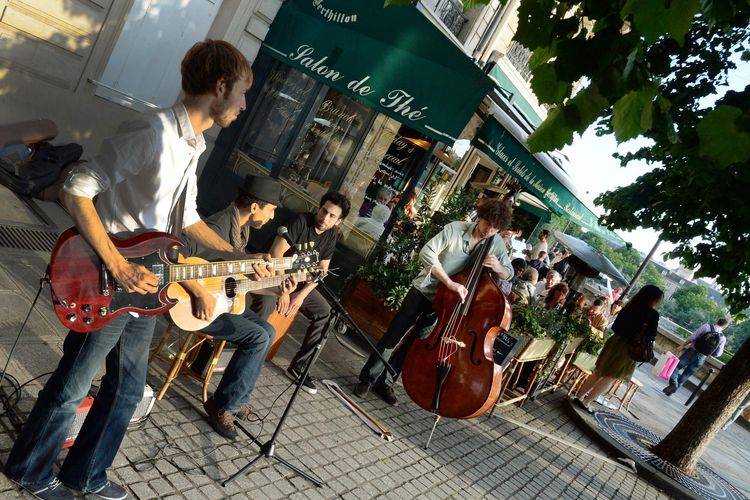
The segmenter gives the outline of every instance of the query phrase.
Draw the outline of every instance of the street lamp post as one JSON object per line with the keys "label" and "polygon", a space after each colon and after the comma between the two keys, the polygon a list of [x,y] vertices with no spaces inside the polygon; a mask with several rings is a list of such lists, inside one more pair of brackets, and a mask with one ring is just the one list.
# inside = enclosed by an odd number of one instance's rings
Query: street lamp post
{"label": "street lamp post", "polygon": [[639,267],[635,274],[626,288],[620,296],[621,298],[625,298],[632,288],[653,256],[658,247],[662,241],[660,236],[656,241],[649,253],[642,262]]}

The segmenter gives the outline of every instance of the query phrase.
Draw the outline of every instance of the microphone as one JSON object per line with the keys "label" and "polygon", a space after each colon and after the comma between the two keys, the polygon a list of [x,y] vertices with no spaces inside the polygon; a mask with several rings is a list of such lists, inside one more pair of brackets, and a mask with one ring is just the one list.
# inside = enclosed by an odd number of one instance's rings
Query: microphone
{"label": "microphone", "polygon": [[283,236],[287,234],[288,233],[288,229],[284,226],[280,226],[277,230],[277,236]]}

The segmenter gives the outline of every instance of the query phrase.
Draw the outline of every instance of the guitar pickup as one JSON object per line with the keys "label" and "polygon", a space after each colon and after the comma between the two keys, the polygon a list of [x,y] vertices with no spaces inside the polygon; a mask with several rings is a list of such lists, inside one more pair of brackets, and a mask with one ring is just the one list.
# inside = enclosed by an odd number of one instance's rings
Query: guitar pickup
{"label": "guitar pickup", "polygon": [[151,270],[154,275],[158,278],[158,284],[163,286],[164,282],[164,265],[162,264],[156,264],[152,266],[151,265]]}

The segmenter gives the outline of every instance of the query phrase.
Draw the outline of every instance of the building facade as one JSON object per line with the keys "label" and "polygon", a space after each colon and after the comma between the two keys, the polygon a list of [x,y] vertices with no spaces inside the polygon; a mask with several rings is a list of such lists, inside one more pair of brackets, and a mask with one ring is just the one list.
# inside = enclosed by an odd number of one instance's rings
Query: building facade
{"label": "building facade", "polygon": [[[180,97],[180,61],[186,50],[196,42],[206,38],[224,39],[238,47],[249,60],[254,60],[282,0],[191,0],[178,2],[167,0],[0,0],[0,123],[5,124],[43,118],[54,120],[61,132],[56,142],[78,142],[84,146],[85,155],[94,153],[103,138],[114,133],[119,123],[134,116],[136,112],[172,105]],[[218,127],[205,133],[209,151],[218,134]]]}

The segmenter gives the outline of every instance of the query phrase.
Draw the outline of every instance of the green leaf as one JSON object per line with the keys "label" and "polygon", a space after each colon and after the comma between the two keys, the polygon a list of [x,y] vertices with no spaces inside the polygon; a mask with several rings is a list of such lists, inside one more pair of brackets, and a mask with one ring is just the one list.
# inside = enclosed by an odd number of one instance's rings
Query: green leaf
{"label": "green leaf", "polygon": [[643,132],[651,128],[653,116],[653,102],[657,92],[656,87],[648,87],[643,89],[627,93],[616,102],[613,107],[613,111],[612,124],[617,140],[621,142],[637,136]]}
{"label": "green leaf", "polygon": [[700,0],[673,0],[669,2],[662,0],[628,0],[622,8],[621,13],[623,20],[632,14],[634,27],[642,34],[647,43],[653,43],[661,36],[669,36],[677,41],[682,46],[685,35],[689,29],[697,12],[700,8]]}
{"label": "green leaf", "polygon": [[528,64],[528,68],[532,71],[543,64],[547,63],[550,58],[554,56],[553,52],[550,47],[537,47],[532,53],[529,59]]}
{"label": "green leaf", "polygon": [[589,125],[602,115],[609,105],[608,101],[599,91],[598,85],[591,84],[576,94],[566,105],[566,107],[573,107],[576,109],[579,122],[572,127],[577,132],[582,133],[587,129]]}
{"label": "green leaf", "polygon": [[571,83],[558,80],[553,63],[549,63],[536,67],[532,72],[531,88],[534,93],[541,103],[554,104],[560,104],[570,94],[571,88]]}
{"label": "green leaf", "polygon": [[532,1],[522,1],[518,8],[518,28],[513,39],[530,50],[549,45],[551,41],[551,35],[555,20],[552,16],[553,10],[557,3],[555,0],[536,0]]}
{"label": "green leaf", "polygon": [[527,143],[532,153],[536,153],[558,149],[567,144],[572,143],[573,137],[573,131],[566,122],[562,109],[558,107],[551,110],[547,117],[533,133],[527,138]]}
{"label": "green leaf", "polygon": [[737,128],[737,121],[742,115],[742,111],[737,107],[726,105],[720,105],[705,116],[697,125],[697,132],[700,140],[699,151],[700,156],[711,160],[721,167],[750,160],[750,133]]}

